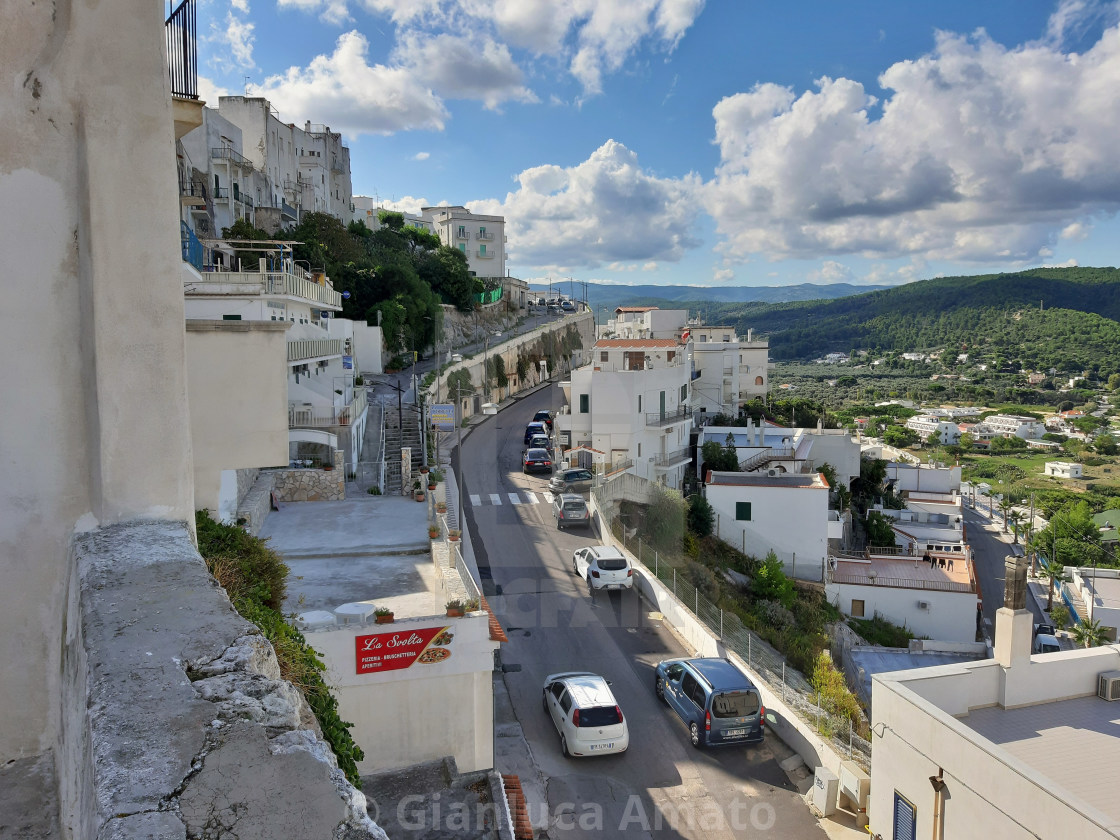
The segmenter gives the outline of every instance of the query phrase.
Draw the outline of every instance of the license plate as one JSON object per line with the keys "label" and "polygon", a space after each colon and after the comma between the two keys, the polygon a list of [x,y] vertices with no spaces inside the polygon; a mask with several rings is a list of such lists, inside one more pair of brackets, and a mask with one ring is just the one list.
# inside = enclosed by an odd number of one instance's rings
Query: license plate
{"label": "license plate", "polygon": [[612,743],[598,744],[593,744],[589,746],[591,751],[607,749],[612,749],[614,745],[612,741]]}
{"label": "license plate", "polygon": [[622,584],[609,584],[606,588],[613,590],[620,590],[624,588]]}
{"label": "license plate", "polygon": [[737,729],[735,730],[729,730],[724,733],[726,737],[744,737],[747,733],[747,729]]}

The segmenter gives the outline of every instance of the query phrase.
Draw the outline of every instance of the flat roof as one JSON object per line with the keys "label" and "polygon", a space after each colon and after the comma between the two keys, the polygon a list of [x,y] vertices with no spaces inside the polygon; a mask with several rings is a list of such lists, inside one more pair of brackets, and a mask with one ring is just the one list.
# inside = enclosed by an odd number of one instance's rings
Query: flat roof
{"label": "flat roof", "polygon": [[617,307],[615,310],[616,313],[637,313],[656,310],[660,308],[656,306],[630,306],[628,307]]}
{"label": "flat roof", "polygon": [[674,339],[599,339],[594,346],[596,348],[608,349],[613,348],[676,348],[680,346],[680,342]]}
{"label": "flat roof", "polygon": [[1120,777],[1120,703],[1110,703],[1093,696],[1062,700],[1012,709],[995,706],[973,710],[957,720],[1038,772],[1040,778],[1047,779],[1120,823],[1120,799],[1116,791],[1116,779]]}
{"label": "flat roof", "polygon": [[783,486],[802,488],[814,488],[827,489],[828,485],[822,481],[817,473],[809,474],[787,473],[777,476],[755,473],[719,472],[714,471],[710,473],[712,477],[708,484],[719,486],[772,486],[776,484]]}
{"label": "flat roof", "polygon": [[[891,586],[901,588],[924,588],[943,591],[971,591],[971,581],[967,558],[962,554],[942,552],[930,552],[936,557],[946,557],[946,567],[935,566],[931,568],[929,562],[923,562],[921,554],[896,558],[877,556],[861,560],[835,557],[833,575],[837,582],[861,585],[870,585],[873,578],[877,586]],[[953,560],[953,569],[947,568],[950,556]]]}
{"label": "flat roof", "polygon": [[1094,576],[1091,570],[1082,568],[1080,573],[1084,584],[1096,593],[1099,599],[1098,606],[1111,609],[1120,609],[1120,579],[1113,577]]}

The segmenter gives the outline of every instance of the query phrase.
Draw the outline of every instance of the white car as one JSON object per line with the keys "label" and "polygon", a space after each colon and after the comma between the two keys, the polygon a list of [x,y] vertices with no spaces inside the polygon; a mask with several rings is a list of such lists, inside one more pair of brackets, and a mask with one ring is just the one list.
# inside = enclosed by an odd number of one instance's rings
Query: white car
{"label": "white car", "polygon": [[603,545],[578,548],[573,554],[573,572],[587,581],[589,595],[593,597],[599,590],[630,590],[633,585],[633,569],[627,557],[618,549]]}
{"label": "white car", "polygon": [[607,681],[601,676],[588,672],[566,672],[550,675],[545,679],[542,702],[544,710],[549,714],[561,738],[561,749],[564,757],[580,757],[624,752],[628,748],[629,738],[627,723]]}

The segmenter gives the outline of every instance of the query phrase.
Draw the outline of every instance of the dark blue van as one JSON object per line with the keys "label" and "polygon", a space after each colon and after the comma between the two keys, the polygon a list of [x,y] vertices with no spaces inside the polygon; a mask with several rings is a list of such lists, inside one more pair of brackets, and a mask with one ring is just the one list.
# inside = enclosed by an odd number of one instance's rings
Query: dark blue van
{"label": "dark blue van", "polygon": [[728,660],[722,658],[668,659],[658,664],[655,674],[655,693],[674,709],[688,727],[692,744],[697,747],[760,743],[764,739],[765,711],[759,692],[747,676]]}

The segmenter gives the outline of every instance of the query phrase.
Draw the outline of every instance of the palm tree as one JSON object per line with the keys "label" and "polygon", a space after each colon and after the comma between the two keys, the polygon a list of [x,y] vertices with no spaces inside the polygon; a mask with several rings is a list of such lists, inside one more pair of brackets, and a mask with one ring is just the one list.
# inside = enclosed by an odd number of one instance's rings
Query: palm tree
{"label": "palm tree", "polygon": [[998,506],[1003,516],[1003,533],[1008,533],[1008,515],[1013,505],[1013,501],[1008,493],[1003,493],[999,501]]}
{"label": "palm tree", "polygon": [[1072,634],[1077,645],[1081,647],[1094,647],[1103,644],[1108,638],[1107,630],[1101,625],[1100,621],[1088,618],[1074,626]]}
{"label": "palm tree", "polygon": [[1041,565],[1038,572],[1039,576],[1048,580],[1048,599],[1047,612],[1049,612],[1053,605],[1054,584],[1060,584],[1068,580],[1064,567],[1055,559],[1046,559]]}
{"label": "palm tree", "polygon": [[1009,520],[1011,524],[1014,537],[1013,543],[1017,544],[1019,537],[1019,527],[1024,519],[1024,515],[1018,511],[1011,511],[1008,515],[1005,521]]}

